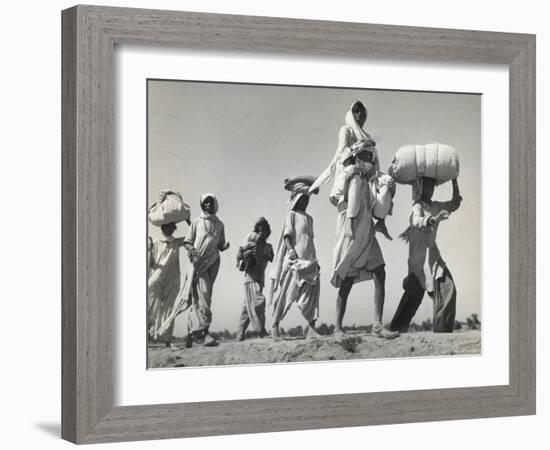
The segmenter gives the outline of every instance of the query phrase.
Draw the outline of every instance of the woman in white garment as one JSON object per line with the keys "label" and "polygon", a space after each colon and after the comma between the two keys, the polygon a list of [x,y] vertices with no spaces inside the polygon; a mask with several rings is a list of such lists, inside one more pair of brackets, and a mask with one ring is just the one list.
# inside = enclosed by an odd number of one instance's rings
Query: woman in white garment
{"label": "woman in white garment", "polygon": [[[338,135],[338,142],[336,152],[328,167],[319,175],[310,188],[310,192],[320,188],[319,187],[333,179],[333,186],[329,196],[331,203],[336,206],[334,197],[337,193],[338,185],[344,182],[344,173],[342,161],[342,155],[357,146],[361,146],[365,147],[372,152],[373,158],[373,165],[375,169],[377,188],[384,193],[389,190],[392,198],[395,193],[395,185],[389,175],[380,173],[380,164],[378,152],[376,148],[376,143],[369,134],[363,128],[366,122],[368,116],[368,112],[364,104],[360,101],[355,101],[345,115],[345,123],[340,129]],[[382,215],[378,214],[375,218],[375,231],[382,233],[387,239],[392,240],[385,223],[385,214],[391,214],[391,198],[389,198],[389,208],[384,208],[385,212]],[[354,173],[347,173],[348,177]]]}
{"label": "woman in white garment", "polygon": [[[177,350],[176,346],[172,343],[174,322],[172,313],[180,287],[180,269],[179,252],[184,243],[184,239],[172,236],[177,228],[176,223],[171,222],[161,225],[161,238],[154,241],[149,237],[148,253],[148,300],[147,305],[148,335],[150,340],[154,342],[164,342],[167,347]],[[161,191],[157,203],[161,205],[169,191]],[[186,219],[187,224],[190,225],[190,220]]]}
{"label": "woman in white garment", "polygon": [[354,144],[361,142],[366,146],[370,147],[374,157],[374,167],[379,170],[379,164],[378,153],[375,147],[376,144],[369,134],[362,128],[366,121],[368,114],[366,108],[363,103],[359,101],[355,101],[351,106],[345,116],[345,123],[340,129],[338,135],[338,143],[336,152],[328,167],[319,175],[310,188],[310,192],[312,192],[332,179],[334,180],[333,188],[329,197],[332,199],[336,183],[338,183],[339,178],[343,176],[342,156],[346,150],[350,151]]}
{"label": "woman in white garment", "polygon": [[161,226],[162,238],[149,243],[149,266],[147,314],[148,318],[148,335],[152,342],[164,342],[167,347],[177,350],[176,346],[172,343],[174,320],[170,316],[180,288],[180,274],[179,251],[183,243],[183,238],[176,238],[172,235],[176,229],[176,223],[169,223]]}
{"label": "woman in white garment", "polygon": [[296,304],[307,323],[307,338],[318,338],[319,334],[315,331],[315,323],[319,313],[320,279],[320,269],[317,259],[314,243],[313,218],[305,212],[309,202],[309,189],[315,178],[308,176],[304,176],[285,180],[285,189],[291,191],[289,206],[277,248],[270,277],[271,281],[270,296],[272,307],[272,335],[273,339],[279,339],[279,323],[285,316],[292,304]]}

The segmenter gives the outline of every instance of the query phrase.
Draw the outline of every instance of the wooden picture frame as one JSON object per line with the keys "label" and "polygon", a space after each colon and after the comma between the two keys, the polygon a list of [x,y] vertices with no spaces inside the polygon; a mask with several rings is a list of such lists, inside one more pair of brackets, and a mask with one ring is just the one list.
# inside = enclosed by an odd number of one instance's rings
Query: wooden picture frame
{"label": "wooden picture frame", "polygon": [[[62,236],[62,438],[77,443],[88,443],[249,433],[535,414],[535,221],[535,35],[396,26],[89,6],[76,6],[62,12]],[[510,203],[509,356],[509,385],[495,386],[245,400],[113,407],[113,324],[115,268],[113,257],[114,176],[113,99],[113,55],[116,44],[153,44],[157,46],[364,58],[369,57],[508,65],[509,71]]]}

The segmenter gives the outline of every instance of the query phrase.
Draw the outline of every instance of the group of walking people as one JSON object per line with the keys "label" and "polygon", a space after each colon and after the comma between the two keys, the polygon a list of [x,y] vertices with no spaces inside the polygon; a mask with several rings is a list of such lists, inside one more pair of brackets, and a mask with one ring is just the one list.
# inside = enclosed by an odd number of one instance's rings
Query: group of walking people
{"label": "group of walking people", "polygon": [[[449,202],[432,201],[436,180],[420,177],[413,187],[413,203],[408,228],[399,236],[409,244],[408,274],[403,283],[404,292],[388,330],[382,324],[385,295],[385,263],[376,232],[392,240],[385,223],[385,217],[392,213],[396,184],[390,176],[381,172],[376,143],[363,128],[367,118],[367,110],[362,102],[356,101],[352,105],[339,132],[337,151],[326,170],[318,177],[307,175],[286,179],[283,187],[290,192],[287,212],[275,249],[267,242],[272,230],[269,223],[263,216],[256,222],[237,252],[237,266],[244,274],[244,298],[239,321],[238,340],[245,339],[247,328],[262,337],[270,335],[266,328],[266,302],[270,305],[272,339],[280,339],[280,324],[293,304],[298,307],[306,323],[306,338],[319,338],[315,323],[319,315],[320,271],[314,240],[314,220],[306,211],[311,197],[327,182],[334,181],[328,199],[338,212],[331,283],[337,290],[334,338],[344,338],[343,322],[349,295],[354,284],[368,280],[374,282],[374,319],[371,330],[373,336],[390,340],[407,331],[426,291],[433,300],[434,332],[453,332],[456,307],[456,290],[452,276],[441,256],[436,241],[439,224],[460,207],[461,200],[457,180],[453,180],[453,196]],[[150,244],[148,298],[148,326],[149,338],[175,348],[172,338],[175,317],[189,309],[186,347],[198,342],[208,347],[217,344],[209,332],[212,315],[212,294],[220,263],[220,253],[228,249],[223,222],[217,217],[218,203],[215,194],[203,194],[200,199],[201,215],[191,222],[185,238],[174,238],[175,223],[161,226],[162,238]],[[182,245],[187,250],[190,263],[180,288],[179,249]],[[270,262],[272,266],[266,281],[266,269]]]}

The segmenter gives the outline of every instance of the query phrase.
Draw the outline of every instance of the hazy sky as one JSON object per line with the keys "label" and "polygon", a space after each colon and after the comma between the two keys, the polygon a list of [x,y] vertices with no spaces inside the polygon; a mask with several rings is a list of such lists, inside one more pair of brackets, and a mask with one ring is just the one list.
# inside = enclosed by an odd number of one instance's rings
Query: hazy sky
{"label": "hazy sky", "polygon": [[[457,285],[457,319],[462,320],[467,316],[481,311],[481,194],[481,99],[480,95],[428,93],[398,91],[170,81],[149,81],[148,203],[154,202],[160,189],[178,190],[192,209],[192,218],[200,214],[199,195],[209,191],[217,195],[220,203],[218,215],[223,222],[232,248],[222,254],[220,271],[214,287],[212,330],[236,330],[243,300],[243,274],[235,268],[236,252],[258,217],[264,215],[272,225],[271,244],[276,245],[287,208],[288,192],[283,189],[283,179],[300,174],[318,175],[328,165],[336,150],[338,132],[353,100],[362,100],[370,113],[364,127],[376,140],[383,171],[388,167],[394,154],[401,145],[422,144],[436,141],[454,146],[459,152],[461,167],[459,182],[463,202],[461,208],[439,227],[438,244]],[[411,208],[411,187],[398,185],[393,214],[385,220],[395,241],[389,241],[377,234],[385,258],[387,275],[384,322],[390,321],[402,294],[402,281],[407,272],[407,245],[396,238],[407,226]],[[315,244],[321,269],[320,322],[334,323],[336,290],[330,283],[337,210],[327,201],[331,184],[325,184],[318,195],[311,198],[308,213],[314,217]],[[344,325],[369,324],[373,319],[373,282],[355,284],[350,295]],[[418,323],[432,316],[432,301],[426,294],[414,320]],[[280,324],[287,328],[304,322],[295,306]],[[448,200],[451,196],[451,184],[447,183],[435,190],[434,200]],[[185,334],[187,316],[185,312],[176,319],[175,336]],[[182,279],[188,263],[186,251],[182,249],[180,255]],[[155,239],[161,234],[158,228],[149,225],[149,234]],[[185,235],[187,224],[178,224],[177,236]]]}

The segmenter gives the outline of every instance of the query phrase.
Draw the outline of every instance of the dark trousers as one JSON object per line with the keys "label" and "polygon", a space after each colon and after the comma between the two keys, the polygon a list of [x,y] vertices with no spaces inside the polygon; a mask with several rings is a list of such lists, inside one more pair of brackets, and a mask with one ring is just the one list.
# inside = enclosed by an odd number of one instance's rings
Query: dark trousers
{"label": "dark trousers", "polygon": [[[456,288],[451,273],[445,267],[443,276],[435,281],[434,286],[434,292],[429,294],[433,301],[433,332],[453,332],[456,310]],[[416,313],[422,301],[425,291],[418,279],[415,275],[411,273],[404,282],[404,292],[390,325],[390,330],[402,332],[407,332],[412,319]]]}

